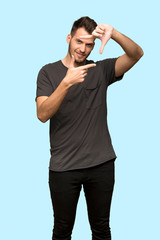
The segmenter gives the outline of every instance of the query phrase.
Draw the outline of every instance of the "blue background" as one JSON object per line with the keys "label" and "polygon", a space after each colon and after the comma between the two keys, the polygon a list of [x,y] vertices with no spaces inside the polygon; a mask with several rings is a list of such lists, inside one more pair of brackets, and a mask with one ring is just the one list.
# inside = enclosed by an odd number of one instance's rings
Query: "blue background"
{"label": "blue background", "polygon": [[[51,203],[48,184],[49,146],[49,123],[43,124],[36,117],[36,109],[35,98],[37,74],[41,67],[47,63],[56,61],[65,57],[68,47],[66,41],[66,37],[69,32],[74,20],[87,15],[94,19],[98,23],[108,23],[116,29],[131,38],[143,48],[145,54],[138,63],[124,76],[123,80],[110,86],[108,90],[108,123],[113,145],[118,157],[116,161],[116,181],[112,203],[111,214],[111,226],[113,240],[160,239],[159,226],[160,206],[159,183],[160,179],[159,174],[160,161],[159,152],[160,133],[159,94],[160,85],[159,68],[159,2],[154,0],[150,1],[106,1],[58,1],[44,0],[13,1],[5,0],[0,6],[1,37],[0,52],[1,85],[0,104],[1,118],[0,185],[1,192],[0,203],[0,240],[50,240],[51,236],[53,220]],[[73,234],[73,240],[91,239],[91,234],[87,216],[86,205],[83,192],[81,192]],[[122,55],[123,51],[119,45],[111,39],[108,43],[102,55],[99,54],[100,41],[96,39],[96,45],[89,59],[98,60],[110,57],[116,57]]]}

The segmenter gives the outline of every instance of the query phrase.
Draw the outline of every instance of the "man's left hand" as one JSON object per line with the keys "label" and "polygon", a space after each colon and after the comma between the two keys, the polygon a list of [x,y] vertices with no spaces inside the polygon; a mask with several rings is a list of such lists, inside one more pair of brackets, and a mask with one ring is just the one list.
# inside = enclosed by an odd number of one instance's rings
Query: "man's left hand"
{"label": "man's left hand", "polygon": [[105,46],[111,37],[114,29],[111,25],[107,24],[98,24],[94,31],[93,30],[92,35],[82,36],[79,38],[95,38],[93,39],[97,38],[101,40],[101,45],[99,53],[102,54]]}

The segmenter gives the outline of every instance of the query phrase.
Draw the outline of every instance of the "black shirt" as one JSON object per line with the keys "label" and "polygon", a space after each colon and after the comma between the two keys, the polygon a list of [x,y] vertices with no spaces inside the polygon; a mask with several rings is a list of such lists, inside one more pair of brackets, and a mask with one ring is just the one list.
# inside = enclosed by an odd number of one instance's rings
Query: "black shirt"
{"label": "black shirt", "polygon": [[[122,79],[123,75],[117,79],[115,76],[115,64],[117,57],[96,62],[96,67],[89,68],[86,76],[84,82],[75,85],[70,88],[60,107],[54,116],[50,120],[50,147],[51,156],[49,169],[56,171],[64,171],[91,167],[103,163],[116,157],[112,144],[107,124],[107,106],[106,99],[107,87],[111,84]],[[66,75],[68,69],[63,64],[61,60],[43,66],[39,72],[37,80],[37,92],[36,97],[41,96],[50,96],[54,91]],[[92,61],[87,61],[87,64],[94,62]]]}

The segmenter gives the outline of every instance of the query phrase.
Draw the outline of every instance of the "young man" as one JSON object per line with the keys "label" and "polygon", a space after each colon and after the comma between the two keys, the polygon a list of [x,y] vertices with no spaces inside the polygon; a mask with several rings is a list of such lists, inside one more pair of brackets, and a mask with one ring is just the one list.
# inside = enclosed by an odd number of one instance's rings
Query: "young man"
{"label": "young man", "polygon": [[[37,93],[36,97],[37,105],[37,116],[40,121],[45,122],[50,119],[50,134],[51,154],[49,170],[49,184],[54,213],[54,224],[52,240],[70,240],[75,218],[77,204],[81,188],[83,185],[87,204],[88,215],[92,233],[92,240],[110,240],[111,236],[109,222],[110,208],[114,183],[114,161],[116,157],[111,140],[107,125],[107,112],[106,97],[107,87],[111,84],[121,79],[124,73],[128,71],[143,55],[143,50],[136,43],[107,24],[96,24],[95,21],[87,17],[83,17],[74,22],[71,32],[67,37],[68,48],[68,52],[65,58],[54,63],[48,64],[42,67],[38,75],[37,84]],[[125,52],[122,56],[96,62],[86,60],[93,49],[96,37],[101,40],[101,44],[100,53],[102,53],[107,41],[111,38],[119,44]]]}

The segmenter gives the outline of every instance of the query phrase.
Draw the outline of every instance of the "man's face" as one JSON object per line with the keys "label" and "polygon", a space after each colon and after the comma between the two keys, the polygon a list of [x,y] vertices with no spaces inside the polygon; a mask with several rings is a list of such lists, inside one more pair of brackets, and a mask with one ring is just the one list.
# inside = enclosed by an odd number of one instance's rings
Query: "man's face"
{"label": "man's face", "polygon": [[76,32],[73,37],[69,34],[67,38],[68,38],[69,47],[68,51],[69,51],[70,56],[74,55],[76,63],[81,64],[85,63],[86,58],[87,58],[93,49],[94,45],[94,38],[85,39],[81,39],[80,36],[82,36],[91,35],[83,28],[78,28]]}

